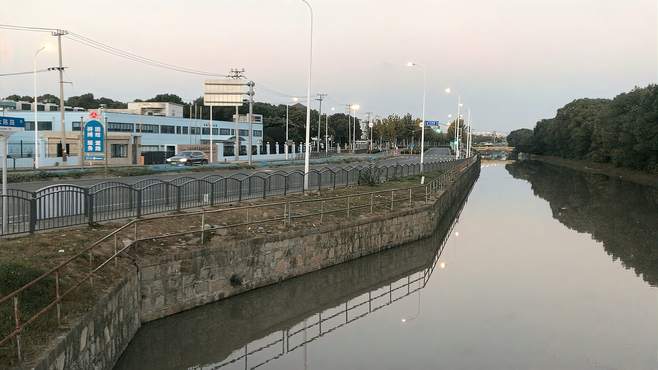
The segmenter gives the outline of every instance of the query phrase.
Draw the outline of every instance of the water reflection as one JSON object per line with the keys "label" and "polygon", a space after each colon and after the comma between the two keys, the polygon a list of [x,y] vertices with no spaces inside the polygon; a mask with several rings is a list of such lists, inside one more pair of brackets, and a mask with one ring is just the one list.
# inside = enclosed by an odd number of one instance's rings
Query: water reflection
{"label": "water reflection", "polygon": [[434,272],[446,268],[445,262],[441,260],[441,253],[462,208],[463,204],[452,209],[449,216],[445,217],[432,237],[427,239],[339,265],[237,296],[147,324],[138,333],[114,369],[221,369],[236,366],[247,369],[259,368],[288,354],[301,351],[306,365],[307,345],[411,296],[417,296],[417,308],[411,315],[399,319],[405,324],[421,316],[421,292]]}
{"label": "water reflection", "polygon": [[593,175],[532,161],[510,163],[505,167],[514,178],[528,180],[535,195],[549,202],[553,217],[569,228],[579,232],[589,234],[596,240],[602,243],[606,252],[615,260],[619,259],[626,268],[630,268],[652,286],[658,286],[658,189],[627,182],[601,175]]}

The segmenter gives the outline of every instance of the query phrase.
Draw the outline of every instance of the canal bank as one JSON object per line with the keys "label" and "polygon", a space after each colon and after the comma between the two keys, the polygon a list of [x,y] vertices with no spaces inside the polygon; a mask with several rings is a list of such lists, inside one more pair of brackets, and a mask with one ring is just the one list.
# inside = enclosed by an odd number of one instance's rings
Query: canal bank
{"label": "canal bank", "polygon": [[[658,207],[651,188],[537,163],[527,167],[522,163],[502,165],[490,162],[483,170],[438,257],[438,266],[425,282],[415,282],[414,263],[410,261],[410,274],[389,284],[386,271],[404,271],[404,255],[391,259],[391,266],[380,253],[333,267],[342,269],[334,279],[323,274],[334,268],[326,269],[143,325],[115,370],[214,369],[218,370],[367,369],[391,370],[468,369],[650,370],[658,368],[658,293],[656,239]],[[344,275],[375,282],[366,292],[337,279]],[[421,259],[432,253],[413,248],[413,243],[383,253],[409,253]],[[271,299],[281,296],[298,298],[293,303]],[[335,282],[339,293],[322,284]],[[390,288],[394,296],[388,305]]]}
{"label": "canal bank", "polygon": [[593,161],[568,159],[552,156],[547,156],[531,154],[529,159],[552,165],[579,171],[585,173],[603,175],[622,180],[627,181],[646,186],[658,188],[658,173],[654,174],[622,167],[618,167],[608,163],[598,163]]}
{"label": "canal bank", "polygon": [[[463,171],[431,202],[415,204],[413,208],[388,212],[386,216],[377,215],[362,218],[354,222],[322,226],[311,233],[294,232],[266,237],[256,237],[230,243],[212,240],[202,249],[154,259],[136,261],[136,272],[127,274],[121,285],[109,293],[106,301],[92,309],[67,335],[63,336],[52,350],[45,351],[33,369],[107,369],[111,368],[136,331],[140,324],[237,294],[357,258],[429,236],[452,205],[463,200],[479,175],[479,161],[474,161]],[[138,305],[139,320],[133,320]]]}

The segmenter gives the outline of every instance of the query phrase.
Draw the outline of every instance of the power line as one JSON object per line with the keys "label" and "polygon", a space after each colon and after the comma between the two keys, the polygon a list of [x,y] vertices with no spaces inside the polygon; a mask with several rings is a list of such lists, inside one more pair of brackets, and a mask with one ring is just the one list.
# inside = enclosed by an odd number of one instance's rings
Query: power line
{"label": "power line", "polygon": [[225,74],[203,71],[175,65],[145,57],[120,49],[111,46],[78,34],[70,31],[66,38],[81,44],[100,51],[135,62],[151,66],[175,71],[185,73],[213,77],[226,77]]}
{"label": "power line", "polygon": [[[0,73],[0,77],[12,76],[25,75],[33,74],[35,71],[25,71],[23,72],[18,72],[4,73]],[[49,69],[45,69],[37,70],[36,72],[39,73],[52,71],[54,69],[47,68]]]}

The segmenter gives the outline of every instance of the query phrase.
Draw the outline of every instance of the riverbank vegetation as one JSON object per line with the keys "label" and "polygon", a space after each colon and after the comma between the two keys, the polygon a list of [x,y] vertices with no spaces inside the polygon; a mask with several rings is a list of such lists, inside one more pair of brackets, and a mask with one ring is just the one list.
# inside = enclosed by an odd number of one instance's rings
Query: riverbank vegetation
{"label": "riverbank vegetation", "polygon": [[586,160],[658,174],[658,85],[650,85],[644,88],[636,88],[629,92],[621,94],[612,99],[578,99],[558,110],[555,117],[537,122],[534,130],[524,129],[512,131],[508,137],[508,143],[518,151],[577,160]]}

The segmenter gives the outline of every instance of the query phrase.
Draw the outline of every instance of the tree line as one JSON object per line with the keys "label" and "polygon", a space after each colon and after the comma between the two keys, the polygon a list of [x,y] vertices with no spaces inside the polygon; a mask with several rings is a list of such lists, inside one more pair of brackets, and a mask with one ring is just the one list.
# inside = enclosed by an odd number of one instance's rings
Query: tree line
{"label": "tree line", "polygon": [[643,88],[636,87],[632,91],[621,94],[612,99],[577,99],[558,110],[555,118],[539,120],[533,130],[523,129],[512,131],[507,138],[509,144],[521,152],[557,156],[569,159],[581,159],[613,164],[617,166],[658,173],[658,85],[650,85]]}

